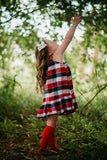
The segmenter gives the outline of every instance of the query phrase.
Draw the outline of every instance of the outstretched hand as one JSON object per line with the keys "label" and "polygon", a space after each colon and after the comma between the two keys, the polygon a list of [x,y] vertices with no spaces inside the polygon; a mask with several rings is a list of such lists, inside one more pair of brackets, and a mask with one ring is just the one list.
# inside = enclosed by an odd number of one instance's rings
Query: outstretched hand
{"label": "outstretched hand", "polygon": [[72,17],[71,20],[73,25],[78,25],[81,21],[83,18],[80,17],[82,16],[76,15],[76,12],[74,15],[74,20]]}

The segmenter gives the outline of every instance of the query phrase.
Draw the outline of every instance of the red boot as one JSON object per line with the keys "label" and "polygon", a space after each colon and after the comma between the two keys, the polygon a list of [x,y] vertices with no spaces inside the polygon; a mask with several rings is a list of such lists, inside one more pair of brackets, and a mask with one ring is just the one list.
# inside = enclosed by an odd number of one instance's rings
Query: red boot
{"label": "red boot", "polygon": [[41,142],[40,147],[38,151],[39,154],[45,154],[46,152],[46,155],[48,151],[53,153],[57,153],[54,151],[47,150],[47,147],[50,139],[52,139],[54,130],[54,128],[50,126],[46,126],[43,132]]}
{"label": "red boot", "polygon": [[56,136],[55,132],[57,129],[57,124],[56,126],[53,133],[52,137],[49,141],[48,144],[50,149],[48,150],[53,151],[57,151],[55,152],[63,151],[63,149],[57,146],[56,145]]}

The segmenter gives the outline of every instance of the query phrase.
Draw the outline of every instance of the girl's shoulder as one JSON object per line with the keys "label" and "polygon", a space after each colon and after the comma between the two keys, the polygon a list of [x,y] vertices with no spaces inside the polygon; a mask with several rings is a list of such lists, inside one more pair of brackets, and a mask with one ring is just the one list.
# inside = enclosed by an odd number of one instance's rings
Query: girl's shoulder
{"label": "girl's shoulder", "polygon": [[55,59],[51,58],[53,59],[50,59],[49,64],[49,66],[53,65],[51,66],[59,64],[61,65],[57,65],[61,67],[62,66],[66,64],[67,62],[64,58],[63,61],[59,61]]}
{"label": "girl's shoulder", "polygon": [[49,60],[54,61],[60,63],[64,63],[65,61],[64,56],[62,55],[58,55],[54,54],[52,58]]}

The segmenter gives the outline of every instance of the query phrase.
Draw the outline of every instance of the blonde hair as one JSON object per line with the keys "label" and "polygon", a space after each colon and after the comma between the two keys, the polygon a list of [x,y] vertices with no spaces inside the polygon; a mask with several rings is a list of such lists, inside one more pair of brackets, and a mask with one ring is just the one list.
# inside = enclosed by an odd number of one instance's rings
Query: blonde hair
{"label": "blonde hair", "polygon": [[47,75],[47,71],[49,64],[50,57],[53,55],[49,55],[48,48],[47,46],[43,49],[40,51],[39,52],[37,45],[35,49],[36,64],[37,75],[36,76],[37,80],[36,85],[36,90],[38,94],[39,92],[39,87],[42,94],[43,93],[44,93],[45,86]]}

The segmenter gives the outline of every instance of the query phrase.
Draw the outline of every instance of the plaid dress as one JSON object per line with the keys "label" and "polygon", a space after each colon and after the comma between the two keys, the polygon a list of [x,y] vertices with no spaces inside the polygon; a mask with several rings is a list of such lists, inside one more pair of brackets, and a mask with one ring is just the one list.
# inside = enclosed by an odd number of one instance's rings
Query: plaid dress
{"label": "plaid dress", "polygon": [[48,68],[47,73],[47,77],[46,82],[45,89],[42,102],[42,106],[40,108],[37,113],[37,117],[46,117],[49,115],[57,114],[60,115],[66,115],[70,113],[76,112],[77,106],[76,98],[75,97],[73,87],[72,77],[70,69],[66,60],[63,62],[58,62],[51,59]]}

